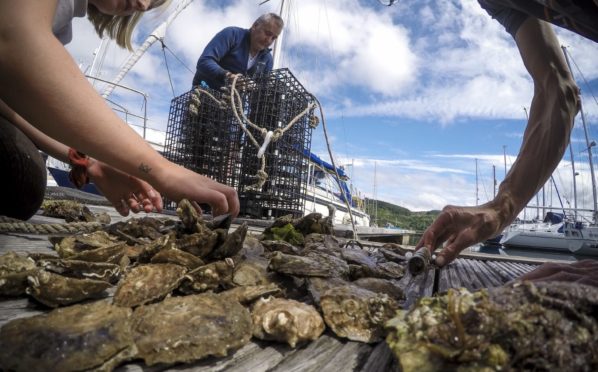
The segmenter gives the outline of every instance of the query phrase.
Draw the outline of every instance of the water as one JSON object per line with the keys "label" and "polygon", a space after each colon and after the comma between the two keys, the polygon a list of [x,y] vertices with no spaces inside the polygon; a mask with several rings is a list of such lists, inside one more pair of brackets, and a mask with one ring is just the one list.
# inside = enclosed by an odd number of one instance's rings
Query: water
{"label": "water", "polygon": [[536,249],[514,248],[507,248],[501,245],[484,245],[480,244],[469,248],[471,251],[488,254],[493,254],[505,256],[516,257],[540,259],[553,260],[569,261],[573,262],[593,257],[582,256],[569,253],[549,251]]}

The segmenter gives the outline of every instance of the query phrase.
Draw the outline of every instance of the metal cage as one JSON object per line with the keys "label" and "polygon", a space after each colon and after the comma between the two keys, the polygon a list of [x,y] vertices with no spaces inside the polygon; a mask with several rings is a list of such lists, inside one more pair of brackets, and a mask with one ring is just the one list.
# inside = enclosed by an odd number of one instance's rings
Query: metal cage
{"label": "metal cage", "polygon": [[[303,115],[277,140],[269,144],[264,153],[267,178],[260,189],[255,187],[261,167],[261,159],[257,157],[258,149],[243,129],[242,124],[259,144],[263,144],[266,131],[282,130],[314,101],[312,97],[288,69],[278,69],[258,77],[238,79],[235,87],[241,98],[241,110],[247,119],[265,130],[264,132],[247,125],[242,115],[235,115],[230,103],[230,85],[221,91],[205,88],[188,92],[172,100],[169,117],[164,153],[166,158],[176,163],[234,188],[238,191],[241,207],[240,215],[255,218],[274,218],[291,213],[297,217],[303,214],[308,167],[308,160],[304,154],[309,154],[311,145],[313,109]],[[174,203],[168,202],[167,207],[174,208]]]}

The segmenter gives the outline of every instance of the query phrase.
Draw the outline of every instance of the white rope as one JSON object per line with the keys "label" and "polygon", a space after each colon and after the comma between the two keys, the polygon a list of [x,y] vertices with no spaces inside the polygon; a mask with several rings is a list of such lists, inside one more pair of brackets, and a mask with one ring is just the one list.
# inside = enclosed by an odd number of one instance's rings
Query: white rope
{"label": "white rope", "polygon": [[[236,120],[249,139],[253,146],[258,149],[257,158],[261,160],[261,165],[256,175],[257,179],[256,183],[248,186],[248,189],[260,191],[269,176],[265,170],[266,163],[264,155],[270,143],[277,141],[303,117],[315,108],[316,104],[313,102],[308,103],[305,109],[294,117],[284,128],[278,128],[270,131],[253,123],[245,114],[243,110],[243,101],[241,96],[236,87],[238,79],[242,75],[235,74],[230,86],[230,96],[226,96]],[[189,110],[192,115],[196,116],[199,114],[200,94],[204,94],[217,103],[221,109],[226,108],[227,103],[224,99],[220,100],[202,88],[196,87],[193,92],[190,99]],[[260,144],[246,126],[249,126],[256,130],[262,137],[262,144]],[[317,126],[317,119],[310,118],[310,127]]]}

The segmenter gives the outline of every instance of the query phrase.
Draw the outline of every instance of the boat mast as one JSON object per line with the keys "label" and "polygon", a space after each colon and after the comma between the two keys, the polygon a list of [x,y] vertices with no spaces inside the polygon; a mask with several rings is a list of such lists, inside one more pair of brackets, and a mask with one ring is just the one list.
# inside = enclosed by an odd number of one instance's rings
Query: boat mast
{"label": "boat mast", "polygon": [[285,23],[285,27],[281,31],[281,32],[275,41],[272,52],[273,58],[273,69],[277,69],[280,68],[281,54],[283,38],[285,31],[286,26],[287,28],[287,22],[289,15],[290,1],[281,0],[279,15]]}
{"label": "boat mast", "polygon": [[112,81],[111,83],[107,85],[101,95],[103,98],[107,98],[111,94],[115,87],[124,77],[153,43],[163,40],[167,28],[174,20],[193,0],[182,0],[172,14],[170,14],[168,18],[157,27],[153,31],[146,39],[140,47],[132,54],[131,54],[118,74]]}
{"label": "boat mast", "polygon": [[[598,202],[597,197],[596,182],[594,172],[592,151],[592,147],[596,145],[596,142],[589,140],[588,132],[585,120],[585,116],[582,105],[581,99],[579,100],[579,106],[584,132],[588,154],[590,171],[591,177],[592,188],[593,202],[593,221],[595,225],[598,221]],[[569,60],[568,54],[565,46],[561,46],[568,66],[571,74],[573,76],[572,69]]]}

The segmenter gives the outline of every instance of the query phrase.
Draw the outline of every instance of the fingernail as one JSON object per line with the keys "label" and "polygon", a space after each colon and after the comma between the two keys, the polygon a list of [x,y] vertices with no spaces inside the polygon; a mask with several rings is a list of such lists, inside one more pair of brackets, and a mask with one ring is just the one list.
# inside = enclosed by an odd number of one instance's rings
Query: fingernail
{"label": "fingernail", "polygon": [[437,256],[435,261],[436,265],[440,267],[444,266],[445,262],[445,260],[443,256]]}
{"label": "fingernail", "polygon": [[148,193],[147,193],[150,198],[154,198],[156,195],[154,191],[155,190],[149,190]]}

